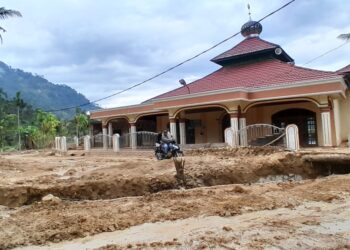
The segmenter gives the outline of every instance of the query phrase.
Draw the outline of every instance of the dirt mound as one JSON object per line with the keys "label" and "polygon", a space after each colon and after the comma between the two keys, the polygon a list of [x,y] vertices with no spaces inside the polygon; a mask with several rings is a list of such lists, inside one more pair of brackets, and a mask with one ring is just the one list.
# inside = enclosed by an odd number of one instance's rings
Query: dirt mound
{"label": "dirt mound", "polygon": [[[314,178],[318,176],[318,171],[312,167],[312,163],[305,163],[300,155],[287,152],[281,152],[273,148],[260,149],[252,148],[253,149],[221,150],[208,150],[213,153],[200,152],[204,155],[196,156],[187,156],[184,173],[185,185],[179,185],[172,160],[156,162],[157,166],[153,160],[142,163],[137,161],[133,163],[120,161],[117,165],[90,172],[82,176],[77,168],[69,167],[60,174],[48,174],[40,176],[36,179],[26,183],[22,181],[14,184],[0,186],[0,204],[12,207],[31,204],[36,201],[40,201],[43,196],[50,194],[66,200],[84,200],[111,199],[132,196],[140,196],[161,191],[178,188],[182,186],[186,188],[230,184],[256,183],[260,178],[275,175],[297,175],[303,178]],[[101,162],[115,164],[116,159],[101,159]],[[121,174],[120,170],[124,170],[125,174]],[[83,164],[81,168],[86,168]]]}
{"label": "dirt mound", "polygon": [[99,233],[125,229],[135,225],[151,222],[182,219],[201,216],[219,216],[224,217],[250,213],[254,211],[271,210],[279,208],[293,208],[307,201],[316,201],[331,202],[336,199],[349,198],[350,190],[350,175],[335,176],[314,180],[309,180],[297,183],[282,183],[243,185],[232,185],[200,188],[188,190],[178,190],[166,191],[134,198],[130,197],[113,200],[85,201],[73,202],[63,201],[55,205],[42,203],[36,203],[30,206],[20,208],[9,217],[0,220],[0,227],[7,230],[0,230],[0,248],[5,249],[21,245],[31,244],[36,245],[48,242],[58,242],[64,240],[69,240]]}

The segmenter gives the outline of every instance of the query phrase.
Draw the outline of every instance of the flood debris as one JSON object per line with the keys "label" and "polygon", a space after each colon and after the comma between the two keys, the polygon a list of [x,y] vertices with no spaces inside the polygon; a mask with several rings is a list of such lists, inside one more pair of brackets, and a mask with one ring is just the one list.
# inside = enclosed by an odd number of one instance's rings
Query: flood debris
{"label": "flood debris", "polygon": [[179,186],[181,187],[185,187],[186,185],[186,180],[184,171],[185,167],[185,158],[183,157],[174,157],[173,160],[175,166],[176,172],[176,176],[175,176],[177,180]]}

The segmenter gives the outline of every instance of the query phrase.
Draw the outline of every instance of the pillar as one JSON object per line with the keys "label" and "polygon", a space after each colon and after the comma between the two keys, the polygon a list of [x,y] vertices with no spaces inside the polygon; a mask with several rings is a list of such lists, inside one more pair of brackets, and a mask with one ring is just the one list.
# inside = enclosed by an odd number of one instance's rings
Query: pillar
{"label": "pillar", "polygon": [[110,149],[112,146],[113,129],[113,126],[112,122],[109,122],[108,125],[108,143]]}
{"label": "pillar", "polygon": [[120,135],[118,134],[114,134],[113,137],[113,151],[115,152],[119,152],[120,150]]}
{"label": "pillar", "polygon": [[84,151],[86,152],[90,152],[91,146],[90,141],[90,137],[91,136],[87,135],[85,136],[84,137]]}
{"label": "pillar", "polygon": [[60,144],[60,148],[62,153],[66,153],[67,151],[67,145],[66,138],[64,135],[62,138],[61,136]]}
{"label": "pillar", "polygon": [[170,132],[172,135],[175,141],[176,141],[177,137],[176,124],[176,119],[172,118],[170,120]]}
{"label": "pillar", "polygon": [[331,119],[330,108],[328,107],[326,108],[321,108],[321,120],[322,124],[323,142],[323,146],[332,146],[332,136],[331,123]]}
{"label": "pillar", "polygon": [[91,147],[94,147],[94,125],[92,124],[90,124],[89,129],[89,133],[90,139],[91,145],[90,143]]}
{"label": "pillar", "polygon": [[108,148],[107,128],[104,124],[102,129],[103,149],[105,150],[109,149]]}
{"label": "pillar", "polygon": [[339,100],[337,99],[333,99],[333,108],[334,118],[335,136],[335,141],[337,146],[339,146],[341,143],[341,126],[340,113]]}
{"label": "pillar", "polygon": [[239,126],[238,113],[232,113],[231,112],[230,117],[231,128],[233,132],[233,141],[232,146],[234,147],[238,147],[239,145],[239,139],[238,134]]}
{"label": "pillar", "polygon": [[246,126],[246,119],[244,115],[245,114],[241,114],[241,117],[239,119],[239,130],[241,131],[240,136],[240,145],[244,147],[247,147],[248,145],[247,130],[243,130]]}
{"label": "pillar", "polygon": [[60,137],[55,137],[55,150],[60,151]]}
{"label": "pillar", "polygon": [[131,142],[130,140],[131,147],[133,150],[137,148],[137,138],[136,123],[130,123],[130,138]]}
{"label": "pillar", "polygon": [[73,137],[73,138],[76,148],[80,147],[79,146],[79,138],[76,136]]}
{"label": "pillar", "polygon": [[181,119],[179,122],[180,136],[180,144],[186,144],[186,127],[185,120]]}

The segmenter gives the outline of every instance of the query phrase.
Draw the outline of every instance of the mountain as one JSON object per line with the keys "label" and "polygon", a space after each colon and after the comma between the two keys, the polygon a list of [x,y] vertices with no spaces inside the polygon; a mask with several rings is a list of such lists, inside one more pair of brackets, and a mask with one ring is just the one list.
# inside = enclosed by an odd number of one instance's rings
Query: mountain
{"label": "mountain", "polygon": [[[0,61],[0,87],[8,96],[8,98],[13,98],[16,94],[17,90],[21,92],[21,95],[25,102],[30,104],[35,108],[39,108],[43,110],[54,110],[78,105],[89,102],[89,101],[86,97],[67,85],[54,84],[42,77],[28,72],[25,72],[19,69],[14,69]],[[73,117],[75,113],[75,109],[70,110],[54,112],[58,117],[65,119],[69,119]],[[85,111],[100,108],[93,104],[89,104],[80,108]]]}

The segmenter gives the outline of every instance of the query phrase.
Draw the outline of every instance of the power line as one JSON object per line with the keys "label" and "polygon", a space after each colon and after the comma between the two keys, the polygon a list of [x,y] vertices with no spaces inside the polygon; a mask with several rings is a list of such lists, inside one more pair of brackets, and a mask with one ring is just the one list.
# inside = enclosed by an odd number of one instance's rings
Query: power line
{"label": "power line", "polygon": [[322,54],[310,60],[303,64],[303,66],[311,63],[318,59],[323,57],[324,56],[325,56],[334,51],[344,46],[350,42],[348,39],[347,41],[346,41],[338,46],[329,50]]}
{"label": "power line", "polygon": [[[240,34],[240,30],[234,34],[216,44],[201,52],[175,65],[145,80],[140,82],[120,91],[116,92],[112,94],[99,99],[78,105],[64,108],[60,109],[50,110],[45,111],[47,112],[52,112],[63,111],[73,109],[102,101],[130,90],[146,83],[167,73],[177,68],[190,61],[191,61],[215,48],[231,39]],[[260,22],[264,20],[283,9],[292,3],[296,1],[297,0],[291,0],[277,9],[268,14],[256,22]]]}

